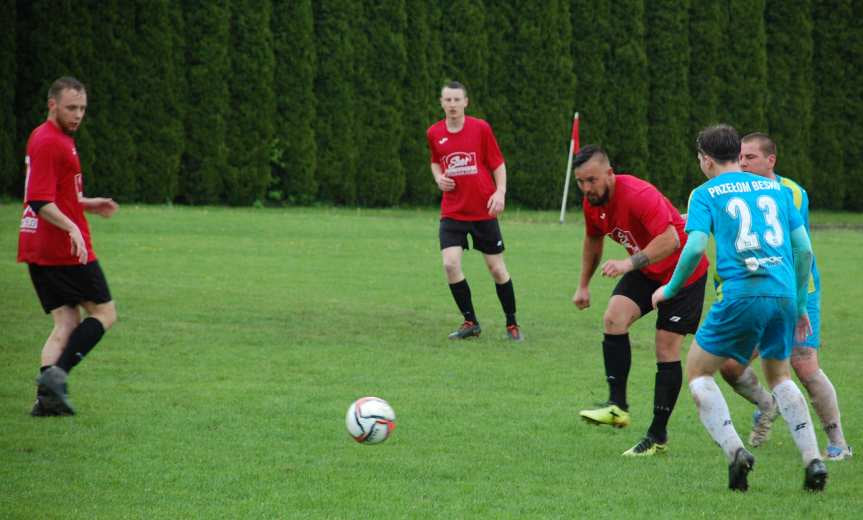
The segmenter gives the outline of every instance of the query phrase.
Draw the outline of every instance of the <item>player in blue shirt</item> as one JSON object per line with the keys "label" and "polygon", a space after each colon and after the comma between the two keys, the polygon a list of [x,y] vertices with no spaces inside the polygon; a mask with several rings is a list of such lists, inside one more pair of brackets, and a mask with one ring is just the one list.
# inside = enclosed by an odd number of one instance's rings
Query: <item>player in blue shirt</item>
{"label": "player in blue shirt", "polygon": [[[831,381],[821,369],[818,360],[818,350],[820,346],[820,278],[814,257],[808,287],[807,311],[814,332],[801,342],[795,341],[790,359],[791,365],[809,395],[829,442],[823,455],[826,460],[837,461],[852,457],[852,451],[844,438],[836,391]],[[737,393],[759,406],[754,418],[754,426],[749,438],[750,446],[757,447],[768,439],[772,422],[779,413],[773,398],[759,383],[754,371],[751,367],[741,364],[734,360],[728,360],[720,370],[723,377]],[[783,188],[791,193],[793,203],[800,212],[808,233],[809,231],[808,195],[805,190],[792,180],[778,175],[773,171],[776,161],[776,144],[764,133],[752,133],[742,138],[740,165],[743,170],[778,181]]]}
{"label": "player in blue shirt", "polygon": [[790,377],[789,359],[794,335],[803,340],[811,331],[806,305],[806,290],[812,258],[811,245],[801,216],[792,203],[790,195],[778,182],[740,171],[740,139],[735,129],[727,125],[717,125],[701,131],[697,140],[699,166],[709,180],[691,193],[686,228],[689,238],[669,283],[657,289],[652,298],[654,305],[675,295],[707,245],[709,234],[714,233],[716,244],[716,270],[723,287],[721,295],[698,330],[687,357],[687,379],[703,424],[729,460],[729,489],[743,491],[748,489],[748,474],[754,464],[754,457],[745,448],[732,423],[727,404],[712,375],[730,358],[746,364],[759,346],[766,378],[805,464],[804,490],[821,491],[827,482],[827,470],[819,457],[817,443],[806,400]]}

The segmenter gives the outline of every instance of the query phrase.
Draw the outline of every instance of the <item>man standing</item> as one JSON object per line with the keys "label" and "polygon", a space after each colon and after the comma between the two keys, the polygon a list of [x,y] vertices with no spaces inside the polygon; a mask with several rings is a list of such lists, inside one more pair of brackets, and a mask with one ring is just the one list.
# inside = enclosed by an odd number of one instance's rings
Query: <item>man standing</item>
{"label": "man standing", "polygon": [[[814,332],[800,342],[795,341],[791,354],[790,363],[807,392],[818,415],[829,441],[823,456],[828,460],[842,460],[852,456],[852,451],[844,438],[835,388],[830,380],[820,368],[818,360],[818,350],[820,346],[820,277],[813,254],[812,266],[807,291],[807,312]],[[757,406],[753,429],[749,438],[750,445],[756,448],[768,439],[772,423],[778,414],[777,406],[771,395],[760,385],[753,369],[730,358],[720,369],[722,376],[736,392]],[[799,210],[808,234],[809,230],[808,196],[805,190],[792,180],[777,175],[774,170],[777,158],[775,143],[764,133],[753,133],[743,137],[741,145],[740,166],[742,170],[779,182],[783,189],[790,192],[794,206]]]}
{"label": "man standing", "polygon": [[[88,104],[84,85],[72,77],[61,77],[52,84],[48,93],[48,119],[32,132],[27,143],[26,174],[23,214],[19,234],[18,261],[27,263],[32,282],[44,311],[51,314],[54,326],[41,352],[41,372],[37,380],[37,400],[31,411],[32,416],[73,415],[74,411],[68,399],[66,380],[69,372],[86,356],[116,319],[116,312],[106,280],[93,250],[89,229],[84,210],[108,218],[117,210],[118,205],[110,198],[88,198],[83,196],[83,181],[80,164],[72,134],[80,127]],[[82,321],[79,306],[89,315]]]}
{"label": "man standing", "polygon": [[[623,276],[614,289],[603,318],[604,328],[603,353],[609,396],[608,402],[595,409],[581,410],[580,415],[585,421],[595,424],[606,424],[620,428],[630,424],[626,388],[631,362],[631,349],[628,331],[633,322],[652,311],[651,296],[657,287],[668,281],[687,238],[684,232],[684,221],[674,206],[651,184],[633,176],[615,174],[605,150],[590,144],[581,149],[573,162],[578,186],[584,194],[583,205],[586,226],[579,286],[572,301],[580,310],[590,306],[589,282],[597,268],[603,252],[603,236],[608,236],[625,247],[630,256],[622,260],[609,260],[602,267],[602,275],[612,277]],[[701,316],[708,265],[706,258],[702,256],[680,294],[658,307],[655,341],[657,368],[654,391],[654,415],[645,437],[622,455],[629,456],[648,456],[667,450],[667,424],[677,400],[682,382],[680,348],[685,334],[695,333]]]}
{"label": "man standing", "polygon": [[464,319],[463,325],[449,335],[449,339],[462,339],[480,336],[481,328],[473,307],[470,288],[461,267],[463,250],[468,249],[467,234],[472,237],[473,247],[483,253],[486,265],[496,285],[496,291],[506,318],[506,337],[517,342],[523,339],[516,318],[516,304],[512,281],[503,259],[504,244],[497,217],[504,210],[506,189],[506,169],[503,157],[491,128],[486,121],[465,115],[468,99],[466,87],[455,80],[442,87],[440,102],[446,117],[426,130],[431,157],[431,170],[435,181],[442,192],[441,213],[439,237],[444,269],[452,295]]}
{"label": "man standing", "polygon": [[687,374],[690,388],[702,423],[729,461],[729,489],[743,491],[748,490],[748,475],[754,464],[754,458],[744,447],[732,423],[727,404],[712,375],[730,358],[746,365],[757,346],[760,350],[765,374],[781,413],[801,454],[805,468],[804,490],[822,491],[827,481],[827,470],[818,455],[817,443],[806,401],[790,377],[789,358],[795,333],[799,341],[812,331],[806,309],[808,283],[812,258],[811,245],[802,218],[791,200],[790,192],[782,188],[778,182],[740,171],[740,140],[735,129],[727,125],[718,125],[704,129],[698,136],[697,147],[700,168],[709,180],[691,193],[686,228],[689,238],[670,281],[655,291],[651,301],[657,304],[673,297],[693,270],[705,250],[710,232],[716,237],[716,272],[722,283],[721,295],[698,330],[687,357]]}

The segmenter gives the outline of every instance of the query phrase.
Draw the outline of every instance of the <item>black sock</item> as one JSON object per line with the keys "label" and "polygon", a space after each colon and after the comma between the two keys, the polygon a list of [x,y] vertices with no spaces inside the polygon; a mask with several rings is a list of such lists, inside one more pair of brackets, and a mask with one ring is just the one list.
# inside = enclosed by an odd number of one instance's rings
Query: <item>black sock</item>
{"label": "black sock", "polygon": [[40,374],[46,371],[51,365],[40,366]]}
{"label": "black sock", "polygon": [[87,355],[98,342],[104,334],[104,328],[99,320],[92,317],[88,317],[82,321],[72,333],[66,346],[56,365],[68,373],[74,367]]}
{"label": "black sock", "polygon": [[654,391],[654,413],[653,420],[648,430],[648,434],[659,442],[665,442],[667,438],[667,424],[679,395],[682,383],[682,370],[680,361],[672,362],[658,362]]}
{"label": "black sock", "polygon": [[625,410],[629,410],[626,395],[627,379],[631,364],[631,348],[628,333],[619,335],[605,334],[602,342],[606,376],[609,387],[609,401],[616,404]]}
{"label": "black sock", "polygon": [[465,320],[478,323],[475,315],[469,286],[465,278],[462,281],[455,283],[449,285],[451,292],[456,303]]}
{"label": "black sock", "polygon": [[512,281],[511,279],[502,284],[495,284],[498,297],[506,317],[506,323],[508,326],[517,324],[515,316],[516,310],[515,296]]}

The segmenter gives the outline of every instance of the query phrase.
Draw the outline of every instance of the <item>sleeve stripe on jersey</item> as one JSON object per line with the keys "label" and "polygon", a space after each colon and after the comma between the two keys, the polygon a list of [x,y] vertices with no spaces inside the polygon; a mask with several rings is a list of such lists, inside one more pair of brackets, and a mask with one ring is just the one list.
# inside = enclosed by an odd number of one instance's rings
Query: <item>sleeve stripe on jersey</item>
{"label": "sleeve stripe on jersey", "polygon": [[802,188],[798,184],[791,180],[784,177],[782,177],[780,183],[791,190],[793,197],[793,201],[795,206],[798,210],[801,209],[802,204],[803,200]]}

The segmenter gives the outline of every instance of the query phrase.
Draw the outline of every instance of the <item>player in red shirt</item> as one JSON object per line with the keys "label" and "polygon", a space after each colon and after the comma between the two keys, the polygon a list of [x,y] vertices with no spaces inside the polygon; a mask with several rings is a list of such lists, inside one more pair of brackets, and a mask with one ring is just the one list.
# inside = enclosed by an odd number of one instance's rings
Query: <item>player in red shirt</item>
{"label": "player in red shirt", "polygon": [[516,305],[512,281],[503,259],[504,244],[497,217],[504,210],[506,187],[506,165],[490,126],[486,121],[464,115],[469,100],[465,86],[458,82],[450,82],[442,88],[440,102],[447,117],[427,129],[427,138],[431,156],[431,171],[442,195],[439,237],[445,273],[454,299],[465,320],[460,328],[449,335],[450,340],[480,336],[481,329],[473,307],[470,289],[461,266],[463,250],[468,249],[467,235],[471,235],[474,248],[483,253],[486,264],[495,282],[497,294],[506,317],[507,338],[521,342],[522,336],[516,318]]}
{"label": "player in red shirt", "polygon": [[[52,316],[54,327],[43,347],[41,355],[41,373],[37,380],[37,400],[31,412],[32,416],[73,415],[74,411],[68,400],[66,380],[68,374],[95,345],[116,319],[116,310],[105,278],[94,253],[85,211],[110,218],[119,206],[110,198],[88,198],[83,196],[83,182],[80,164],[72,135],[79,127],[86,111],[87,97],[84,85],[74,78],[62,77],[54,82],[48,92],[48,119],[32,132],[27,144],[26,173],[24,204],[19,236],[18,261],[27,263],[30,276],[43,309]],[[82,320],[79,306],[89,315]]]}
{"label": "player in red shirt", "polygon": [[[608,402],[595,409],[582,410],[580,414],[583,419],[594,424],[607,424],[621,428],[630,424],[626,391],[626,385],[631,363],[631,351],[628,330],[635,321],[652,311],[651,293],[670,279],[688,237],[684,232],[685,222],[675,207],[651,184],[633,176],[614,173],[605,150],[592,144],[580,149],[574,161],[577,184],[584,194],[583,207],[586,226],[579,286],[572,301],[580,310],[590,306],[589,283],[603,255],[603,237],[607,236],[624,246],[630,256],[622,260],[609,260],[601,266],[603,276],[622,277],[614,289],[603,318],[604,325],[603,356],[610,393]],[[667,424],[679,394],[682,382],[680,350],[684,335],[696,332],[701,317],[708,266],[707,260],[703,255],[696,270],[676,297],[658,307],[655,342],[657,365],[654,393],[654,416],[646,436],[622,455],[629,456],[647,456],[667,450]]]}

